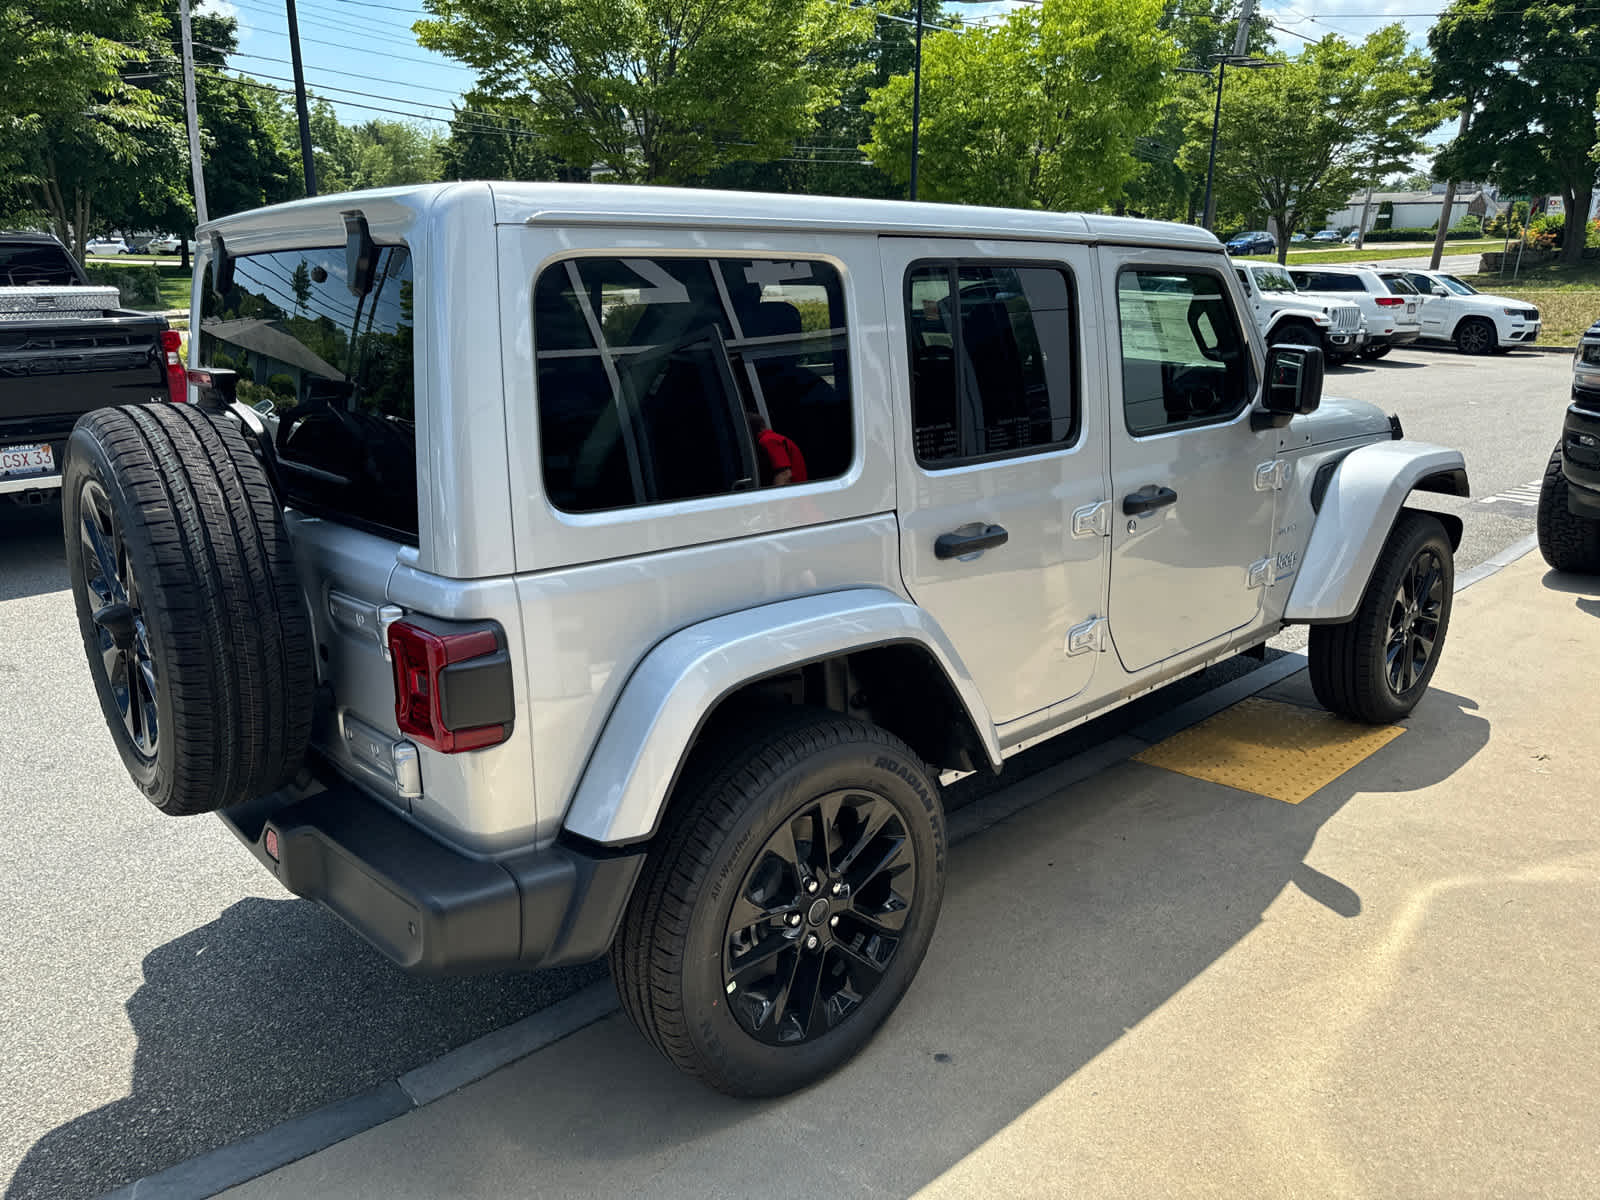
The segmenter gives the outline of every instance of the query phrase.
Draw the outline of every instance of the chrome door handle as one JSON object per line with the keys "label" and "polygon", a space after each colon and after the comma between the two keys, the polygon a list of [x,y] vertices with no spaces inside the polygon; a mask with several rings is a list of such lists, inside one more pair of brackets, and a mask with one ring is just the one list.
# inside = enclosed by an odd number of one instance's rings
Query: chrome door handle
{"label": "chrome door handle", "polygon": [[939,535],[935,542],[935,556],[940,559],[958,558],[1005,544],[1009,538],[1008,531],[999,525],[987,525],[979,532],[970,534],[953,531]]}
{"label": "chrome door handle", "polygon": [[1124,497],[1122,506],[1124,514],[1128,516],[1144,515],[1177,502],[1177,493],[1172,489],[1150,484]]}

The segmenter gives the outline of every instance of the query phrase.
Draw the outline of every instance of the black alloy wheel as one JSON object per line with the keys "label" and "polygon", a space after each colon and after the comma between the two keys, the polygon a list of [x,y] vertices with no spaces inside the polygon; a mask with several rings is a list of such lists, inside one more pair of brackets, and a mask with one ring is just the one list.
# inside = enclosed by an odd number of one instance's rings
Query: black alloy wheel
{"label": "black alloy wheel", "polygon": [[898,951],[917,883],[916,848],[893,804],[862,788],[832,792],[804,805],[767,840],[741,884],[728,921],[722,973],[729,1007],[741,1027],[755,1039],[771,1045],[794,1045],[817,1038],[850,1018],[883,980]]}
{"label": "black alloy wheel", "polygon": [[1397,697],[1406,696],[1426,673],[1435,649],[1444,608],[1445,570],[1436,548],[1425,544],[1417,553],[1404,573],[1391,601],[1385,651],[1385,676],[1392,693]]}
{"label": "black alloy wheel", "polygon": [[1476,356],[1487,355],[1496,349],[1497,339],[1493,326],[1487,321],[1481,318],[1474,318],[1463,322],[1457,331],[1455,340],[1459,351],[1464,354]]}
{"label": "black alloy wheel", "polygon": [[142,608],[142,596],[130,562],[122,529],[105,491],[97,479],[85,479],[80,492],[80,536],[78,549],[93,610],[91,616],[97,637],[101,671],[134,750],[145,760],[153,760],[158,752],[160,731],[158,690],[159,677]]}

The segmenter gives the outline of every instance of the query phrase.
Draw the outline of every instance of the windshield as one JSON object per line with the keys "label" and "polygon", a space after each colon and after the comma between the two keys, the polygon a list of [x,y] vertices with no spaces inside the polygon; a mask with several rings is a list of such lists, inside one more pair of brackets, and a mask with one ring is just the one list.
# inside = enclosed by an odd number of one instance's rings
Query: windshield
{"label": "windshield", "polygon": [[1280,269],[1264,268],[1253,271],[1257,286],[1261,292],[1274,292],[1297,293],[1297,288],[1287,273]]}
{"label": "windshield", "polygon": [[1477,290],[1454,276],[1441,274],[1434,277],[1449,290],[1456,294],[1466,296],[1478,294]]}

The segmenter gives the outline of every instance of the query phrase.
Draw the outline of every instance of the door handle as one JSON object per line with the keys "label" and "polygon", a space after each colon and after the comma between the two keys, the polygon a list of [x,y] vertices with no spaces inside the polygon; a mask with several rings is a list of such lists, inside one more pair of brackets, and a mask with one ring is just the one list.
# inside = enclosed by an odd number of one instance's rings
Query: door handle
{"label": "door handle", "polygon": [[935,542],[935,556],[940,559],[958,558],[1005,544],[1009,538],[1008,530],[998,525],[986,525],[981,532],[967,534],[954,531],[939,535]]}
{"label": "door handle", "polygon": [[1177,493],[1172,489],[1150,484],[1124,497],[1122,506],[1124,514],[1130,516],[1144,515],[1177,502]]}

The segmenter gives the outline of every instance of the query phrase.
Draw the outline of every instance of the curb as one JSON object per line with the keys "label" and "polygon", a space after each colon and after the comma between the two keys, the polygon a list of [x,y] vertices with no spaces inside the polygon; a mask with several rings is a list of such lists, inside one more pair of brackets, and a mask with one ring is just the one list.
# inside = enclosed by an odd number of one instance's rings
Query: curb
{"label": "curb", "polygon": [[[285,1121],[258,1134],[179,1163],[107,1194],[101,1200],[201,1200],[290,1164],[446,1096],[603,1019],[619,1008],[613,983],[607,979],[591,985],[545,1009],[467,1043],[378,1087]],[[1288,653],[1064,762],[1016,782],[957,811],[947,821],[949,845],[965,841],[1067,787],[1081,783],[1157,743],[1297,674],[1308,665],[1304,653]],[[1521,559],[1537,547],[1537,535],[1527,535],[1456,578],[1457,594]]]}

